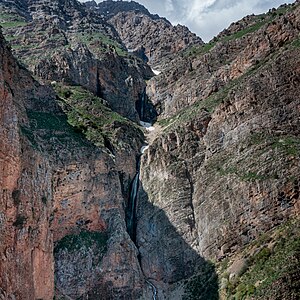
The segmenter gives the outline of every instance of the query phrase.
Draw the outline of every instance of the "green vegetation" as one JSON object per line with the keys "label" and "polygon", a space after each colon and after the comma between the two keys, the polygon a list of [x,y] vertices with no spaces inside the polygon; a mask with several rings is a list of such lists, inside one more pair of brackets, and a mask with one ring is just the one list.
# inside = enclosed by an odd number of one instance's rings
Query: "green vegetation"
{"label": "green vegetation", "polygon": [[128,55],[127,51],[123,49],[119,43],[107,36],[101,33],[97,32],[92,32],[94,33],[81,33],[77,35],[77,40],[88,45],[92,48],[97,52],[104,53],[110,51],[109,48],[110,47],[114,48],[118,55],[121,56],[126,56]]}
{"label": "green vegetation", "polygon": [[237,176],[240,180],[245,181],[250,181],[261,180],[272,179],[276,178],[276,176],[272,174],[264,174],[262,175],[257,172],[252,171],[246,172],[244,170],[240,170],[236,167],[229,167],[224,169],[220,167],[217,170],[220,175],[227,175],[231,174]]}
{"label": "green vegetation", "polygon": [[[27,113],[29,120],[30,126],[21,126],[21,133],[26,136],[31,143],[34,148],[38,150],[40,149],[39,145],[42,145],[46,147],[53,147],[55,150],[59,144],[61,147],[72,149],[78,147],[89,146],[83,135],[68,124],[66,116],[62,114],[58,114],[34,111],[28,111]],[[38,140],[42,140],[41,144]],[[47,141],[45,144],[45,140]]]}
{"label": "green vegetation", "polygon": [[201,55],[206,53],[210,51],[216,44],[215,40],[200,46],[193,46],[185,51],[184,56],[193,56],[193,57]]}
{"label": "green vegetation", "polygon": [[42,199],[42,203],[46,205],[48,200],[46,199],[48,198],[44,195],[43,197],[42,195],[41,201]]}
{"label": "green vegetation", "polygon": [[190,106],[185,109],[181,110],[176,116],[170,118],[159,120],[158,124],[167,128],[168,127],[173,124],[179,123],[186,122],[193,119],[195,117],[200,114],[202,110],[206,110],[210,113],[212,113],[217,106],[227,97],[227,94],[229,90],[229,86],[201,101],[199,101]]}
{"label": "green vegetation", "polygon": [[[219,42],[225,42],[242,38],[246,35],[257,31],[263,26],[268,23],[270,24],[276,17],[283,15],[289,11],[290,11],[294,8],[290,5],[285,5],[273,11],[266,14],[261,14],[253,17],[253,23],[247,27],[240,30],[230,35],[219,38],[220,39],[215,38],[208,43],[201,46],[193,46],[187,50],[184,54],[184,56],[197,56],[202,55],[208,52]],[[295,43],[295,47],[299,47],[299,41]]]}
{"label": "green vegetation", "polygon": [[137,125],[118,114],[107,107],[104,100],[95,96],[90,92],[79,86],[64,86],[57,84],[55,88],[61,100],[61,105],[68,117],[68,122],[79,132],[83,133],[86,137],[89,140],[97,146],[104,146],[108,148],[113,152],[115,148],[121,148],[124,146],[121,139],[116,136],[118,129],[122,127],[128,131],[129,129],[134,130],[138,130]]}
{"label": "green vegetation", "polygon": [[4,28],[12,28],[24,26],[28,23],[27,22],[21,21],[14,21],[10,22],[7,22],[1,23],[1,26]]}
{"label": "green vegetation", "polygon": [[231,35],[227,36],[222,39],[223,42],[228,41],[236,39],[239,39],[246,35],[250,33],[252,33],[258,30],[264,25],[268,22],[267,21],[267,20],[260,22],[259,22],[251,26],[241,30]]}
{"label": "green vegetation", "polygon": [[19,205],[21,202],[20,195],[21,197],[21,191],[19,190],[14,190],[12,193],[13,202],[15,206]]}
{"label": "green vegetation", "polygon": [[74,252],[79,250],[82,248],[86,248],[86,249],[94,247],[103,254],[106,252],[107,248],[107,243],[108,237],[106,233],[100,232],[82,231],[78,234],[74,234],[68,235],[63,238],[59,241],[55,243],[54,253],[59,253],[60,251],[65,250],[69,252]]}
{"label": "green vegetation", "polygon": [[[228,280],[226,287],[225,286],[226,299],[249,299],[250,295],[252,299],[283,299],[287,296],[290,299],[298,299],[300,295],[300,285],[299,278],[300,266],[299,262],[300,246],[300,224],[299,220],[294,220],[282,225],[278,228],[270,232],[264,234],[264,238],[257,240],[243,250],[243,254],[247,259],[249,266],[245,273],[239,277]],[[222,278],[227,278],[229,275],[223,272]]]}
{"label": "green vegetation", "polygon": [[207,300],[205,299],[215,300],[219,299],[218,287],[218,278],[216,273],[214,264],[210,262],[204,262],[202,267],[201,272],[187,280],[185,294],[183,297],[183,300],[202,300],[200,299]]}
{"label": "green vegetation", "polygon": [[[0,24],[4,29],[9,28],[13,28],[23,26],[27,24],[27,23],[23,17],[15,13],[11,13],[7,12],[3,11],[5,12],[0,12]],[[0,7],[2,11],[3,10],[6,8]]]}
{"label": "green vegetation", "polygon": [[300,154],[300,139],[297,137],[289,135],[282,136],[282,135],[277,136],[264,133],[253,133],[248,139],[248,144],[249,146],[253,145],[257,145],[264,144],[266,148],[271,147],[272,149],[284,154],[287,156],[299,156]]}
{"label": "green vegetation", "polygon": [[[267,180],[275,180],[281,178],[287,181],[288,177],[282,173],[282,164],[286,165],[293,162],[292,158],[298,157],[300,153],[300,140],[298,137],[288,136],[277,136],[261,132],[259,133],[254,133],[248,137],[240,144],[243,150],[239,152],[239,158],[237,161],[233,153],[227,154],[222,152],[218,156],[217,154],[207,163],[206,168],[210,174],[218,174],[221,176],[226,176],[230,175],[235,176],[240,180],[244,181]],[[268,166],[272,166],[272,172],[270,172]],[[273,164],[274,160],[278,163],[274,166]]]}
{"label": "green vegetation", "polygon": [[300,48],[300,39],[297,39],[291,43],[292,46],[296,48]]}

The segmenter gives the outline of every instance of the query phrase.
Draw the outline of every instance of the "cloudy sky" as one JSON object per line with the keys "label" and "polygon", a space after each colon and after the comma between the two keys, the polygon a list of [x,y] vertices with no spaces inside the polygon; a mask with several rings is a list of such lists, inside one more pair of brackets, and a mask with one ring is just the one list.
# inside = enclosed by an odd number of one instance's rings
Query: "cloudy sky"
{"label": "cloudy sky", "polygon": [[[233,22],[238,20],[247,15],[254,13],[256,14],[268,11],[270,8],[277,7],[284,3],[291,3],[295,0],[135,0],[148,8],[151,13],[156,13],[167,18],[169,20],[175,25],[179,23],[188,26],[190,30],[198,34],[204,41],[208,41]],[[97,2],[101,2],[100,0],[96,0]]]}

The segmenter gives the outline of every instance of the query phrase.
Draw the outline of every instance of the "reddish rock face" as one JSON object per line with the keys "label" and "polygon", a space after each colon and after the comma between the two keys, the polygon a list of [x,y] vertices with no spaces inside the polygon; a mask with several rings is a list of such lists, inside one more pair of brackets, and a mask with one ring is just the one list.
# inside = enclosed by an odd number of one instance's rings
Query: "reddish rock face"
{"label": "reddish rock face", "polygon": [[27,121],[24,113],[24,96],[29,89],[35,89],[35,84],[29,74],[18,66],[10,53],[1,34],[0,39],[0,93],[1,97],[0,120],[1,127],[0,152],[0,183],[1,187],[0,196],[0,213],[1,217],[0,276],[1,295],[6,299],[53,299],[54,293],[54,280],[53,239],[49,224],[49,219],[51,211],[51,205],[42,201],[43,197],[51,198],[51,169],[46,159],[28,145],[28,141],[21,135],[20,124]]}
{"label": "reddish rock face", "polygon": [[[144,286],[143,276],[137,258],[137,250],[126,232],[124,207],[127,185],[135,174],[136,154],[134,147],[140,148],[139,142],[132,144],[132,148],[123,149],[113,158],[107,152],[97,148],[69,129],[62,112],[55,103],[55,96],[52,90],[35,82],[27,71],[20,67],[15,61],[1,35],[0,54],[1,65],[0,74],[1,114],[0,119],[1,124],[0,177],[1,188],[0,195],[1,244],[0,249],[1,256],[0,271],[1,295],[7,299],[54,299],[54,244],[63,250],[56,250],[56,267],[57,295],[69,295],[76,298],[104,289],[103,295],[108,298],[116,293],[134,295],[138,295]],[[76,236],[81,232],[102,232],[106,237],[102,242],[101,251],[93,246],[100,242],[87,237],[82,248],[69,249],[61,247],[60,240],[67,236]],[[54,113],[62,128],[51,130],[43,125],[43,117],[51,117]],[[73,269],[75,273],[71,280],[68,272]],[[74,268],[80,269],[81,277],[76,273]],[[88,252],[90,261],[85,261]],[[60,136],[64,136],[64,140],[60,140]]]}
{"label": "reddish rock face", "polygon": [[[196,56],[187,53],[175,58],[173,54],[201,41],[184,28],[171,26],[167,21],[143,12],[117,11],[108,17],[128,47],[133,47],[145,32],[145,52],[155,63],[168,54],[169,65],[163,63],[163,72],[148,82],[148,92],[160,114],[160,131],[152,132],[150,144],[142,156],[137,208],[136,241],[132,241],[126,230],[125,209],[129,202],[131,183],[136,173],[144,136],[134,123],[120,121],[120,116],[114,113],[111,124],[96,127],[112,110],[101,111],[106,102],[94,96],[89,101],[78,94],[74,103],[56,95],[51,87],[39,84],[26,69],[17,63],[1,34],[0,42],[0,299],[20,300],[64,298],[73,299],[150,299],[157,294],[159,299],[184,299],[191,296],[206,299],[219,299],[218,278],[214,266],[206,260],[218,261],[226,257],[238,257],[228,270],[237,277],[247,268],[248,261],[240,257],[240,251],[265,232],[299,215],[299,86],[300,81],[299,22],[299,7],[296,3],[282,15],[276,14],[254,31],[252,17],[232,26],[220,35],[215,45],[205,45]],[[130,56],[123,57],[125,49],[112,26],[75,1],[35,1],[4,2],[6,6],[23,15],[30,6],[33,21],[7,30],[7,34],[17,34],[18,38],[11,40],[15,51],[44,81],[55,80],[78,84],[105,98],[113,109],[132,119],[138,120],[136,103],[141,94],[144,98],[145,78],[153,75],[142,61]],[[108,46],[88,35],[90,23],[106,37],[117,43]],[[111,135],[109,140],[94,141],[97,147],[84,137],[103,129]],[[38,62],[29,60],[41,54],[46,48],[52,56]],[[75,116],[68,115],[71,127],[64,112],[71,105],[80,122],[74,125]],[[152,51],[152,41],[162,40],[163,44]],[[204,291],[191,295],[202,283]],[[25,49],[15,47],[21,39]],[[30,50],[28,46],[36,43],[40,46]],[[78,33],[83,43],[77,43]],[[90,115],[85,106],[93,110]]]}

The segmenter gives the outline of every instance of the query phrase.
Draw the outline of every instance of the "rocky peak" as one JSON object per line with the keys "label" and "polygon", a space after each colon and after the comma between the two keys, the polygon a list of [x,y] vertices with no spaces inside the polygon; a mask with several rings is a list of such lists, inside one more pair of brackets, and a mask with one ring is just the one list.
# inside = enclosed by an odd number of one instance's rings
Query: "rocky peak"
{"label": "rocky peak", "polygon": [[156,19],[160,17],[157,15],[150,14],[150,12],[142,5],[134,1],[104,1],[97,4],[95,1],[89,1],[84,3],[85,5],[91,9],[97,10],[101,15],[108,19],[116,15],[120,12],[137,11],[149,16],[151,16],[151,18]]}
{"label": "rocky peak", "polygon": [[[74,1],[8,1],[0,0],[0,20],[6,40],[0,36],[0,299],[18,300],[87,299],[119,300],[158,299],[162,300],[185,299],[209,300],[224,299],[299,299],[299,288],[300,136],[299,128],[300,46],[299,36],[300,12],[299,2],[259,16],[249,16],[233,24],[207,45],[183,26],[173,26],[163,18],[155,17],[135,3],[108,1],[104,3],[113,13],[102,14],[95,2],[84,4]],[[164,72],[155,76],[147,63],[131,54],[134,49],[155,67],[160,66]],[[159,114],[156,124],[142,123],[145,129],[138,125],[139,119],[153,121],[155,115],[154,104]],[[40,82],[35,80],[26,65]],[[13,57],[11,49],[20,62]]]}
{"label": "rocky peak", "polygon": [[163,61],[173,56],[183,50],[195,44],[199,45],[203,44],[202,40],[194,34],[190,32],[187,27],[180,25],[174,26],[164,18],[158,18],[139,10],[129,11],[121,11],[107,21],[115,27],[125,45],[131,51],[143,51],[150,65],[156,68],[163,65]]}
{"label": "rocky peak", "polygon": [[96,95],[104,97],[112,109],[133,120],[139,120],[138,113],[136,109],[145,89],[145,79],[150,78],[153,74],[148,66],[140,60],[128,53],[118,34],[112,25],[108,23],[98,14],[94,12],[76,0],[58,0],[52,1],[32,0],[24,1],[21,14],[18,3],[6,5],[5,1],[1,0],[0,4],[3,9],[0,19],[4,26],[4,33],[9,40],[16,55],[33,73],[43,80],[49,82],[54,81],[81,85]]}

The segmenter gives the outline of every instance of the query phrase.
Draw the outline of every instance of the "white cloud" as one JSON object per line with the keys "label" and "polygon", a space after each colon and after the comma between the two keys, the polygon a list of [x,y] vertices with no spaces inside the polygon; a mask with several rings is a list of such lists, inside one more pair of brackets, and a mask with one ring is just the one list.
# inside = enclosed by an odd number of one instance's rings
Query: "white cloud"
{"label": "white cloud", "polygon": [[163,16],[170,20],[174,24],[180,23],[189,27],[193,32],[197,33],[200,37],[206,41],[210,40],[222,30],[227,27],[233,22],[238,20],[245,16],[253,13],[257,14],[268,11],[269,8],[277,7],[281,4],[295,2],[291,0],[223,0],[134,0],[148,8],[150,12]]}
{"label": "white cloud", "polygon": [[167,13],[174,13],[174,9],[175,11],[174,7],[173,2],[172,0],[166,0],[165,3],[165,9]]}

